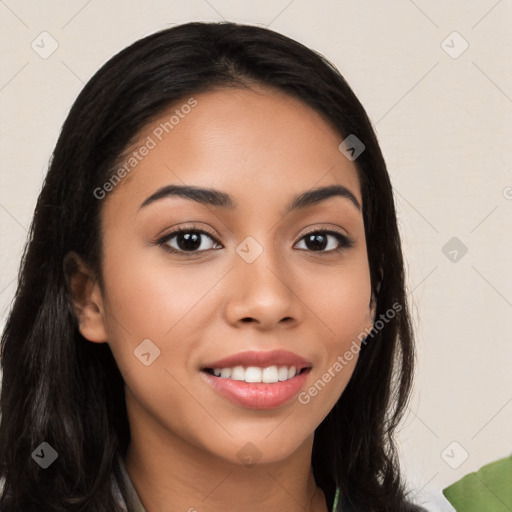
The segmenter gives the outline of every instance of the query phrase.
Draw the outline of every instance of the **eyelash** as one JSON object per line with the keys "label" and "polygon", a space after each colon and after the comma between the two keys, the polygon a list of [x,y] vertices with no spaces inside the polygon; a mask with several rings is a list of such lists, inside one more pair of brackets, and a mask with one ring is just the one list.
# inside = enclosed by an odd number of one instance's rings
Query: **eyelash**
{"label": "eyelash", "polygon": [[[206,235],[212,239],[217,244],[221,244],[213,235],[202,229],[197,228],[194,226],[180,228],[172,232],[157,240],[156,244],[160,246],[169,253],[178,254],[188,257],[196,255],[199,253],[218,249],[209,249],[197,251],[187,251],[179,250],[169,246],[168,243],[171,239],[182,233],[197,233]],[[309,235],[318,233],[325,234],[329,234],[335,237],[339,243],[340,247],[326,251],[324,250],[317,251],[306,249],[299,249],[314,253],[327,254],[339,253],[354,246],[354,241],[341,232],[333,228],[329,229],[318,229],[312,230],[304,234],[299,240],[300,241]]]}

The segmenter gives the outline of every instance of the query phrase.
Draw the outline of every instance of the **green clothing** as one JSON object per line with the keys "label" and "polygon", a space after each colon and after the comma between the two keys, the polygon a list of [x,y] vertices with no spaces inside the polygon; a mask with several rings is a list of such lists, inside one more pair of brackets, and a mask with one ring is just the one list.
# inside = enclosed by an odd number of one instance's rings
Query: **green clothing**
{"label": "green clothing", "polygon": [[336,507],[338,503],[340,490],[338,487],[336,490],[333,506],[332,512],[334,512],[336,511]]}
{"label": "green clothing", "polygon": [[443,494],[458,512],[512,512],[512,455],[486,465],[477,471],[469,474],[443,490]]}

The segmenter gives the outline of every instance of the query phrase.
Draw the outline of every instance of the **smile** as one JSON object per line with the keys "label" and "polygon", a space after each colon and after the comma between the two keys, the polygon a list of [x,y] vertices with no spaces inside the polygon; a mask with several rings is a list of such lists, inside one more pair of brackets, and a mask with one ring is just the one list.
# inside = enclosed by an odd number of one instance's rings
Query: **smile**
{"label": "smile", "polygon": [[214,376],[224,379],[229,379],[251,383],[272,383],[283,382],[291,379],[302,372],[307,370],[307,368],[297,371],[296,366],[280,366],[274,365],[265,368],[261,368],[256,366],[250,366],[245,368],[242,366],[238,366],[212,369],[208,367],[205,371]]}
{"label": "smile", "polygon": [[232,403],[247,408],[264,410],[278,408],[292,401],[305,385],[307,377],[312,369],[312,363],[300,356],[291,352],[283,350],[251,351],[242,352],[208,363],[200,368],[200,373],[206,384],[210,386],[215,392]]}

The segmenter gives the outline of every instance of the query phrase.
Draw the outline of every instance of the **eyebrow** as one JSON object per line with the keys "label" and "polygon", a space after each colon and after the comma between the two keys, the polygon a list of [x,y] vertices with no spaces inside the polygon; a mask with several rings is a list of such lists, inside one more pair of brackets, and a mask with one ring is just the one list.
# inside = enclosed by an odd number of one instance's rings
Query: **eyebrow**
{"label": "eyebrow", "polygon": [[[159,189],[145,200],[140,206],[139,210],[155,202],[165,198],[174,197],[180,197],[189,199],[197,202],[201,204],[207,204],[228,209],[234,209],[237,203],[227,194],[218,190],[193,186],[169,185]],[[341,185],[331,185],[310,190],[296,196],[285,208],[286,212],[292,212],[320,202],[335,196],[346,198],[360,211],[361,207],[360,203],[351,191],[347,188]]]}

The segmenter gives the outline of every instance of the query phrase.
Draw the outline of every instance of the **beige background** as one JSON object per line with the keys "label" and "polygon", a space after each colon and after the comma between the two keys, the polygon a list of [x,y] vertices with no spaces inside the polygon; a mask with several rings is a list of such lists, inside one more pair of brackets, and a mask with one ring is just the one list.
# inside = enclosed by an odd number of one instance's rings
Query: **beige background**
{"label": "beige background", "polygon": [[[336,64],[355,91],[373,120],[393,181],[407,264],[410,298],[413,304],[418,341],[418,366],[415,390],[400,438],[404,471],[420,502],[433,511],[453,511],[439,490],[471,471],[512,452],[512,278],[511,273],[512,235],[512,78],[509,71],[512,52],[512,1],[506,0],[451,1],[369,0],[356,2],[288,0],[271,1],[187,0],[64,1],[0,0],[0,32],[2,39],[0,82],[1,127],[0,170],[0,308],[2,327],[15,290],[15,277],[25,237],[50,156],[66,114],[83,85],[106,60],[136,39],[171,25],[196,20],[228,20],[265,25],[319,51]],[[51,36],[59,46],[53,54],[44,59],[30,47],[45,38],[45,49],[51,48]],[[453,263],[455,247],[442,248],[454,236],[469,249]]]}

